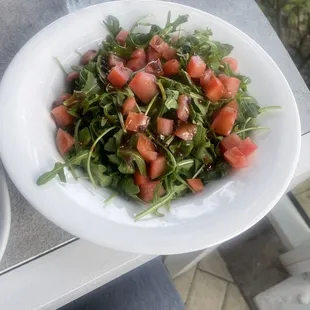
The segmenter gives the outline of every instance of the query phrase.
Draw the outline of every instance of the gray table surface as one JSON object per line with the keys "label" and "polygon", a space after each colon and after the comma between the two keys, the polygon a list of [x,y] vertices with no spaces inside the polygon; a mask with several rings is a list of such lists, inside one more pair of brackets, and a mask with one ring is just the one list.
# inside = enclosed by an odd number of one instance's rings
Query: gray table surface
{"label": "gray table surface", "polygon": [[[307,87],[290,57],[274,31],[254,0],[171,0],[175,2],[188,5],[211,13],[231,23],[249,35],[265,49],[278,65],[286,77],[294,93],[298,105],[301,121],[302,133],[304,134],[310,131],[310,94]],[[17,52],[26,42],[30,38],[42,28],[58,18],[83,7],[106,1],[90,0],[0,0],[0,79],[7,66]],[[6,251],[0,265],[0,271],[4,272],[4,270],[32,258],[73,239],[73,236],[57,227],[40,215],[24,198],[23,198],[7,176],[12,208],[12,216],[11,233]]]}

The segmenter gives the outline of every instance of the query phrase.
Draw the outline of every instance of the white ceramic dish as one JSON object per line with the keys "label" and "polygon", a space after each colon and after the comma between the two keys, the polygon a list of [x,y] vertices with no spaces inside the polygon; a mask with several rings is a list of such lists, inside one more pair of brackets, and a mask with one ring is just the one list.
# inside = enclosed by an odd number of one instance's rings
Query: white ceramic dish
{"label": "white ceramic dish", "polygon": [[3,168],[1,162],[0,163],[0,261],[5,251],[7,243],[9,237],[11,220],[11,215],[10,202],[8,190],[4,174]]}
{"label": "white ceramic dish", "polygon": [[[300,125],[297,107],[292,93],[282,73],[266,52],[244,33],[219,18],[192,8],[176,4],[158,1],[136,1],[134,2],[111,2],[87,8],[59,19],[44,29],[29,41],[16,56],[10,65],[2,81],[0,93],[1,155],[5,166],[15,184],[36,209],[56,224],[75,235],[102,245],[125,251],[158,254],[165,254],[187,252],[213,246],[237,235],[249,228],[269,212],[283,194],[293,175],[298,160],[300,144]],[[268,133],[254,135],[254,139],[259,148],[249,168],[237,171],[225,178],[206,187],[204,192],[195,196],[191,195],[173,202],[171,211],[166,217],[133,222],[133,214],[141,208],[118,197],[105,207],[102,201],[111,194],[108,189],[94,189],[89,182],[76,182],[71,177],[66,185],[56,179],[41,187],[37,186],[35,182],[38,176],[52,168],[55,161],[61,160],[54,143],[55,125],[50,116],[50,110],[53,100],[64,91],[64,78],[54,59],[55,55],[68,68],[78,59],[75,50],[85,51],[96,46],[108,34],[100,22],[110,14],[117,16],[125,29],[129,29],[137,19],[149,14],[153,14],[153,21],[160,25],[164,25],[169,9],[174,17],[180,14],[190,14],[189,22],[184,25],[184,29],[190,31],[208,26],[214,32],[214,39],[236,46],[232,54],[239,60],[240,72],[251,77],[250,93],[257,98],[261,106],[279,105],[283,108],[280,112],[267,114],[261,117],[260,124],[272,128]]]}

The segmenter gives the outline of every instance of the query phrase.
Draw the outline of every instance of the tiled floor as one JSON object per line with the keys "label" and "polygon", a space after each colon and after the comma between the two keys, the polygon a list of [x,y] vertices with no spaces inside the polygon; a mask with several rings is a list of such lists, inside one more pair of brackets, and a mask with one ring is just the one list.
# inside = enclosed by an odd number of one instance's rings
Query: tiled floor
{"label": "tiled floor", "polygon": [[179,276],[174,281],[175,285],[181,296],[186,306],[186,310],[247,310],[249,308],[240,292],[227,268],[226,264],[223,260],[218,251],[216,250],[203,259],[198,265]]}

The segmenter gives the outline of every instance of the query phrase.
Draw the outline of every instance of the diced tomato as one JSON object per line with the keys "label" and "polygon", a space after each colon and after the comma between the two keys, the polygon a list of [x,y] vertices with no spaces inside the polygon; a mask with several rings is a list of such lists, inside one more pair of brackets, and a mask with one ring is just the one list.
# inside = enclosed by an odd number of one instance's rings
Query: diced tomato
{"label": "diced tomato", "polygon": [[178,98],[178,106],[177,111],[176,109],[178,119],[179,119],[184,122],[187,122],[189,115],[189,100],[190,100],[187,96],[182,94]]}
{"label": "diced tomato", "polygon": [[220,100],[224,93],[225,89],[224,85],[223,84],[218,78],[214,77],[211,78],[211,79],[204,90],[205,94],[208,98],[210,100],[213,102],[218,102],[216,101]]}
{"label": "diced tomato", "polygon": [[138,193],[139,198],[143,200],[145,202],[150,202],[153,200],[154,196],[156,193],[157,192],[160,197],[164,195],[165,193],[165,191],[163,187],[160,183],[160,181],[151,181],[153,182],[144,183],[139,186],[140,190],[139,195]]}
{"label": "diced tomato", "polygon": [[123,66],[122,64],[115,66],[111,69],[109,75],[108,73],[107,80],[116,88],[121,88],[126,84],[130,77],[132,73],[132,70]]}
{"label": "diced tomato", "polygon": [[238,67],[238,63],[236,59],[231,57],[226,57],[222,59],[221,62],[222,64],[227,63],[232,71],[236,71]]}
{"label": "diced tomato", "polygon": [[163,68],[165,75],[166,76],[172,76],[178,74],[180,70],[180,64],[178,60],[174,59],[170,60],[168,60],[168,61],[164,63]]}
{"label": "diced tomato", "polygon": [[165,135],[163,136],[168,136],[172,134],[173,130],[174,121],[172,120],[160,117],[158,117],[157,120],[157,130],[158,134]]}
{"label": "diced tomato", "polygon": [[134,71],[137,71],[145,67],[146,63],[146,55],[144,50],[142,49],[137,49],[135,50],[134,50],[131,56],[131,57],[126,64],[127,67]]}
{"label": "diced tomato", "polygon": [[152,179],[154,179],[164,174],[166,170],[167,166],[166,158],[164,156],[160,156],[158,157],[150,163],[149,172],[149,177]]}
{"label": "diced tomato", "polygon": [[117,65],[124,64],[125,64],[125,60],[124,59],[113,54],[109,54],[108,59],[110,69],[111,68]]}
{"label": "diced tomato", "polygon": [[123,104],[122,109],[122,114],[124,115],[128,115],[130,111],[131,112],[137,112],[138,110],[135,98],[133,97],[128,97]]}
{"label": "diced tomato", "polygon": [[204,187],[204,186],[201,180],[199,179],[187,179],[188,184],[189,184],[196,194],[197,193],[203,191]]}
{"label": "diced tomato", "polygon": [[70,95],[72,94],[66,93],[62,95],[57,99],[56,99],[53,106],[56,107],[60,105],[66,100],[72,96]]}
{"label": "diced tomato", "polygon": [[237,147],[242,140],[237,134],[233,133],[222,139],[220,144],[221,150],[224,153],[234,147]]}
{"label": "diced tomato", "polygon": [[234,124],[237,117],[237,112],[236,110],[229,107],[223,107],[217,117],[214,120],[211,125],[211,129],[215,131],[218,134],[226,136],[229,135],[232,129]]}
{"label": "diced tomato", "polygon": [[229,164],[234,168],[240,168],[247,167],[248,163],[247,158],[243,153],[241,153],[237,147],[233,147],[233,148],[229,150],[224,153],[224,157]]}
{"label": "diced tomato", "polygon": [[140,134],[138,138],[137,147],[137,149],[140,154],[147,163],[149,163],[157,158],[158,153],[157,153],[154,145],[150,139],[143,134]]}
{"label": "diced tomato", "polygon": [[200,56],[192,56],[189,61],[187,67],[187,72],[191,78],[201,78],[203,75],[206,69],[206,63],[202,60]]}
{"label": "diced tomato", "polygon": [[160,37],[158,35],[154,35],[151,40],[149,44],[149,45],[159,53],[162,54],[165,50],[169,49],[169,45]]}
{"label": "diced tomato", "polygon": [[236,99],[234,99],[230,101],[225,107],[229,107],[236,110],[238,113],[239,107],[238,103]]}
{"label": "diced tomato", "polygon": [[137,169],[134,174],[134,182],[137,186],[141,186],[139,185],[147,183],[151,181],[148,176],[143,176]]}
{"label": "diced tomato", "polygon": [[56,144],[59,151],[61,155],[63,155],[71,149],[75,142],[74,138],[68,133],[60,128],[59,128],[57,132],[56,139]]}
{"label": "diced tomato", "polygon": [[175,48],[171,47],[169,47],[169,48],[164,51],[163,50],[162,57],[167,60],[175,59],[177,56],[177,50]]}
{"label": "diced tomato", "polygon": [[122,46],[125,46],[126,42],[129,32],[123,29],[117,34],[117,35],[115,39],[118,44]]}
{"label": "diced tomato", "polygon": [[195,135],[196,135],[197,131],[197,126],[193,124],[183,124],[176,130],[175,135],[182,139],[186,141],[192,140]]}
{"label": "diced tomato", "polygon": [[137,132],[141,131],[145,131],[147,127],[150,120],[150,117],[144,115],[143,113],[129,112],[125,124],[126,129],[129,131]]}
{"label": "diced tomato", "polygon": [[156,77],[164,75],[164,73],[161,62],[158,58],[157,60],[152,61],[148,63],[145,67],[145,72],[155,75]]}
{"label": "diced tomato", "polygon": [[220,74],[218,77],[223,84],[225,88],[224,97],[227,98],[231,98],[235,97],[239,89],[240,85],[240,81],[238,78],[232,77],[227,76],[223,74]]}
{"label": "diced tomato", "polygon": [[156,83],[156,79],[154,75],[144,72],[138,72],[134,77],[129,84],[129,88],[135,93],[144,104],[147,104],[158,92],[157,84]]}
{"label": "diced tomato", "polygon": [[72,115],[70,115],[67,111],[67,107],[63,105],[61,105],[59,106],[54,108],[51,112],[55,120],[56,124],[60,127],[64,127],[69,125],[72,124],[74,119]]}
{"label": "diced tomato", "polygon": [[241,153],[242,153],[246,156],[248,156],[252,154],[258,147],[252,140],[250,137],[248,137],[244,140],[240,141],[237,147]]}
{"label": "diced tomato", "polygon": [[209,68],[207,68],[203,75],[200,79],[200,85],[204,90],[207,86],[207,85],[211,79],[211,78],[215,76],[214,75],[213,71]]}
{"label": "diced tomato", "polygon": [[68,74],[66,79],[68,83],[69,81],[69,83],[73,81],[74,80],[78,79],[80,75],[80,73],[78,72],[73,71],[69,73]]}
{"label": "diced tomato", "polygon": [[154,49],[150,46],[148,46],[147,51],[147,60],[148,62],[159,59],[161,57],[161,53],[159,53]]}
{"label": "diced tomato", "polygon": [[97,51],[94,50],[90,50],[86,52],[81,58],[81,63],[82,65],[86,65],[91,61],[97,56]]}

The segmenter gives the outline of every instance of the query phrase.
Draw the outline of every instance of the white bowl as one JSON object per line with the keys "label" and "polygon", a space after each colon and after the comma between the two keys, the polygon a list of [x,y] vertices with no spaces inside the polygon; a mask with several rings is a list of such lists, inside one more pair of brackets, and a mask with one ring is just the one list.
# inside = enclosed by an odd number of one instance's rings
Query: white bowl
{"label": "white bowl", "polygon": [[[253,225],[269,212],[283,194],[293,175],[298,159],[300,144],[300,125],[297,107],[293,95],[285,78],[277,66],[264,50],[245,34],[225,21],[206,13],[186,6],[158,1],[136,1],[134,2],[110,2],[87,8],[61,18],[38,33],[24,46],[11,63],[2,81],[0,93],[1,155],[5,166],[12,179],[21,192],[37,210],[57,225],[77,236],[99,244],[124,251],[155,254],[172,254],[192,251],[205,248],[218,244],[239,234]],[[55,179],[43,186],[37,186],[35,182],[39,175],[51,169],[56,161],[62,160],[55,146],[54,138],[56,129],[50,114],[51,104],[64,90],[65,85],[62,73],[55,61],[54,57],[58,57],[67,69],[78,60],[75,50],[85,51],[96,46],[108,34],[101,21],[111,14],[118,17],[123,27],[129,29],[138,18],[151,14],[157,24],[164,25],[169,9],[173,18],[180,14],[190,14],[189,22],[182,27],[186,30],[191,31],[208,27],[212,29],[216,40],[234,45],[232,55],[238,59],[240,72],[251,77],[252,83],[249,88],[250,94],[256,97],[261,106],[278,105],[282,106],[281,112],[265,114],[259,120],[260,125],[270,127],[269,132],[252,136],[259,148],[249,168],[236,171],[223,179],[206,186],[204,192],[196,195],[189,195],[173,202],[171,212],[164,217],[134,222],[133,215],[142,208],[117,196],[105,207],[103,202],[112,192],[107,189],[94,189],[88,181],[76,181],[71,177],[66,185]]]}

